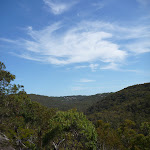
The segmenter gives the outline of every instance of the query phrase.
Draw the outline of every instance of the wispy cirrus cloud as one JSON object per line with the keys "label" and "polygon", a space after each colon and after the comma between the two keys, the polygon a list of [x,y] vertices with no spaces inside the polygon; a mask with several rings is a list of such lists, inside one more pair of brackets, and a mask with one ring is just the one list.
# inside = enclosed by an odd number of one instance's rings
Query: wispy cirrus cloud
{"label": "wispy cirrus cloud", "polygon": [[99,68],[101,69],[104,70],[119,70],[119,65],[115,63],[111,63],[105,66]]}
{"label": "wispy cirrus cloud", "polygon": [[146,52],[150,52],[150,40],[142,40],[138,41],[139,40],[135,41],[134,42],[129,44],[130,45],[126,45],[126,48],[131,51],[137,54],[146,53]]}
{"label": "wispy cirrus cloud", "polygon": [[78,69],[89,68],[93,71],[92,72],[96,71],[99,65],[100,64],[91,64],[89,65],[85,65],[75,66],[75,69]]}
{"label": "wispy cirrus cloud", "polygon": [[[149,26],[122,27],[118,25],[112,23],[96,21],[97,22],[81,22],[72,27],[68,29],[64,29],[65,27],[62,22],[58,22],[46,27],[41,30],[35,30],[31,27],[27,27],[27,33],[30,38],[17,40],[6,39],[2,41],[8,42],[13,46],[18,46],[18,49],[17,55],[21,57],[26,59],[35,60],[52,64],[57,65],[78,64],[80,62],[81,66],[76,67],[84,68],[89,67],[93,72],[97,69],[101,62],[106,65],[100,67],[103,69],[120,70],[118,69],[128,56],[130,52],[137,54],[148,52],[150,52],[150,46],[149,42],[147,42],[150,36]],[[83,65],[82,64],[88,63],[90,65]],[[132,41],[127,43],[128,39]],[[19,49],[22,49],[21,52]],[[58,32],[61,30],[62,32]]]}
{"label": "wispy cirrus cloud", "polygon": [[12,43],[16,44],[17,42],[17,41],[9,39],[4,38],[0,38],[0,41],[9,42],[7,43]]}
{"label": "wispy cirrus cloud", "polygon": [[[20,45],[25,48],[24,49],[27,54],[28,52],[28,57],[33,57],[33,59],[40,57],[46,62],[53,64],[61,65],[61,64],[65,65],[66,64],[76,63],[91,62],[97,60],[105,62],[119,62],[124,60],[127,54],[125,51],[120,50],[118,45],[106,39],[112,38],[112,34],[110,33],[105,32],[101,30],[97,31],[94,29],[93,31],[93,27],[88,30],[83,28],[85,27],[81,25],[80,25],[68,30],[61,34],[57,33],[61,27],[62,29],[62,27],[60,23],[56,23],[43,29],[43,30],[36,31],[34,30],[30,27],[28,29],[28,35],[33,39],[31,40],[20,40]],[[22,56],[23,58],[23,55],[26,59],[24,52]],[[95,66],[91,66],[92,69]]]}
{"label": "wispy cirrus cloud", "polygon": [[44,2],[48,7],[53,14],[58,15],[70,9],[75,3],[66,1],[54,0],[56,1],[52,0],[43,0]]}
{"label": "wispy cirrus cloud", "polygon": [[90,64],[89,66],[93,72],[96,71],[97,67],[98,69],[99,64]]}
{"label": "wispy cirrus cloud", "polygon": [[120,64],[110,63],[110,64],[100,67],[101,70],[111,70],[123,72],[128,72],[141,73],[141,71],[139,70],[135,70],[131,69],[133,70],[129,69],[121,69],[120,65],[121,66]]}

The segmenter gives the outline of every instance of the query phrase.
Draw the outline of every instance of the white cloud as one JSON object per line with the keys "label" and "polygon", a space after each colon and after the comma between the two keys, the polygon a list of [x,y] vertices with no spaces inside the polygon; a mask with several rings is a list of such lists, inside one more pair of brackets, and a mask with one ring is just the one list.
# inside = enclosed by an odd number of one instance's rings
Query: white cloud
{"label": "white cloud", "polygon": [[95,69],[97,69],[99,65],[97,64],[90,64],[89,66],[93,72],[97,70]]}
{"label": "white cloud", "polygon": [[80,80],[79,81],[79,82],[84,83],[95,82],[95,80],[86,79],[82,79]]}
{"label": "white cloud", "polygon": [[81,69],[86,68],[90,68],[93,72],[96,71],[97,67],[98,69],[99,64],[92,64],[88,65],[85,65],[75,66],[75,69]]}
{"label": "white cloud", "polygon": [[[96,70],[101,62],[108,64],[107,66],[101,67],[101,69],[110,69],[117,70],[126,59],[129,55],[129,51],[133,52],[137,54],[148,52],[150,52],[150,45],[148,41],[150,35],[149,26],[122,27],[118,25],[104,22],[95,22],[81,22],[69,29],[65,28],[62,23],[59,22],[46,27],[41,30],[35,30],[31,28],[33,27],[28,27],[27,32],[31,39],[12,40],[6,39],[2,41],[8,42],[13,45],[18,46],[18,49],[23,49],[17,54],[26,59],[35,60],[57,65],[76,64],[80,62],[81,66],[74,67],[77,69],[82,68],[91,68],[92,72]],[[89,65],[82,65],[82,63],[89,63]],[[128,39],[133,42],[127,43]]]}
{"label": "white cloud", "polygon": [[119,65],[114,63],[109,63],[111,64],[101,67],[100,68],[100,69],[105,70],[119,70]]}
{"label": "white cloud", "polygon": [[131,70],[127,69],[121,69],[121,65],[113,63],[111,63],[107,65],[99,68],[102,70],[111,70],[125,72],[130,72],[139,73],[142,71],[138,70],[133,70],[129,69]]}
{"label": "white cloud", "polygon": [[111,33],[115,39],[120,40],[128,40],[142,38],[142,39],[145,38],[150,38],[150,24],[149,26],[147,25],[148,26],[140,25],[126,26],[115,24],[116,23],[102,22],[97,21],[95,22],[82,22],[82,26],[85,26],[85,28],[95,28],[96,32],[98,30],[102,30],[108,33]]}
{"label": "white cloud", "polygon": [[[62,26],[61,27],[60,23],[57,23],[50,26],[49,26],[42,30],[37,31],[33,30],[30,26],[28,29],[28,33],[32,40],[24,40],[20,41],[21,44],[28,53],[28,57],[33,57],[35,60],[35,57],[42,57],[42,60],[48,63],[60,65],[62,64],[81,63],[86,62],[101,61],[110,63],[115,62],[120,62],[124,60],[126,58],[127,54],[124,50],[120,50],[118,45],[108,40],[114,35],[110,33],[105,32],[101,30],[94,31],[93,28],[89,28],[88,32],[82,25],[82,24],[69,30],[68,30],[62,34],[57,33]],[[90,65],[89,67],[94,70],[97,66],[98,65]],[[25,58],[25,53],[24,56]]]}
{"label": "white cloud", "polygon": [[39,57],[35,58],[37,57],[33,57],[27,54],[21,54],[19,55],[15,53],[10,53],[12,54],[19,57],[26,59],[35,61],[44,62],[42,58],[37,58]]}
{"label": "white cloud", "polygon": [[44,2],[50,9],[53,14],[58,15],[70,9],[73,4],[74,4],[76,3],[65,2],[61,2],[57,0],[53,1],[55,0],[43,0]]}
{"label": "white cloud", "polygon": [[126,45],[126,48],[133,52],[137,54],[143,53],[150,52],[150,39],[149,41],[147,40],[140,40],[142,41],[138,41],[128,44],[130,45]]}
{"label": "white cloud", "polygon": [[[127,52],[128,51],[132,52],[136,54],[144,53],[146,52],[150,52],[150,41],[149,43],[150,35],[150,25],[140,25],[140,24],[136,26],[120,26],[116,24],[111,23],[99,22],[93,22],[91,26],[101,29],[104,31],[113,35],[114,40],[123,42],[119,44],[118,45]],[[85,26],[89,24],[88,22],[84,22],[84,26]]]}
{"label": "white cloud", "polygon": [[4,38],[0,38],[0,41],[9,42],[7,43],[12,43],[16,44],[17,42],[17,41],[9,39]]}

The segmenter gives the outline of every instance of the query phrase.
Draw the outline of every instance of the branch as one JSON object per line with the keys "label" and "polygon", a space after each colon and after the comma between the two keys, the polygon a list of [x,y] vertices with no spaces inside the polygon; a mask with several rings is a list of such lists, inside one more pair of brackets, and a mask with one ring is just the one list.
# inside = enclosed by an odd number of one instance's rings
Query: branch
{"label": "branch", "polygon": [[53,141],[53,143],[55,150],[58,150],[59,145],[66,139],[61,139],[63,140],[59,141],[56,145]]}

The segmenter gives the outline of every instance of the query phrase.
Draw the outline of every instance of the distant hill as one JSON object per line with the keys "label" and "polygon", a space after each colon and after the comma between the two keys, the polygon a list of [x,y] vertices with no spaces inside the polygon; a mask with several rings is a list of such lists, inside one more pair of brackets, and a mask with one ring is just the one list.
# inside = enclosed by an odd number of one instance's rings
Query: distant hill
{"label": "distant hill", "polygon": [[32,94],[29,94],[30,99],[50,108],[57,108],[60,110],[65,111],[70,109],[75,108],[79,111],[85,112],[85,113],[91,121],[102,120],[106,122],[111,122],[115,126],[116,123],[121,122],[126,119],[130,119],[134,121],[139,123],[150,120],[150,83],[146,83],[144,84],[140,84],[131,86],[114,93],[105,93],[88,96],[84,96],[80,95],[76,96],[52,97]]}
{"label": "distant hill", "polygon": [[62,111],[68,110],[74,108],[75,108],[79,111],[84,111],[89,107],[91,106],[98,101],[102,100],[104,98],[110,94],[111,93],[101,93],[103,94],[98,94],[90,96],[81,96],[83,95],[71,96],[55,97],[50,97],[41,95],[29,94],[30,99],[33,101],[35,101],[41,103],[41,104],[50,108],[58,108],[60,110],[64,110]]}
{"label": "distant hill", "polygon": [[149,121],[150,119],[150,83],[146,83],[144,84],[140,84],[131,86],[112,94],[108,95],[108,96],[89,107],[86,111],[86,114],[89,115],[90,120],[97,120],[101,119],[107,122],[121,122],[122,120],[129,119],[133,120],[136,122]]}

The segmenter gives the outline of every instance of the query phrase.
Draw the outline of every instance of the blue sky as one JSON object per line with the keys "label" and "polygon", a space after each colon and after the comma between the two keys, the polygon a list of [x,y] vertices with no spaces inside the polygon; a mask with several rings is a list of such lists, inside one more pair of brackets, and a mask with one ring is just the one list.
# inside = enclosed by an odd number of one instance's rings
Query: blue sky
{"label": "blue sky", "polygon": [[8,70],[12,73],[16,75],[15,83],[24,85],[27,93],[32,93],[53,96],[78,95],[88,95],[106,92],[114,92],[131,85],[150,82],[150,0],[12,0],[1,0],[0,3],[0,61],[4,62]]}

